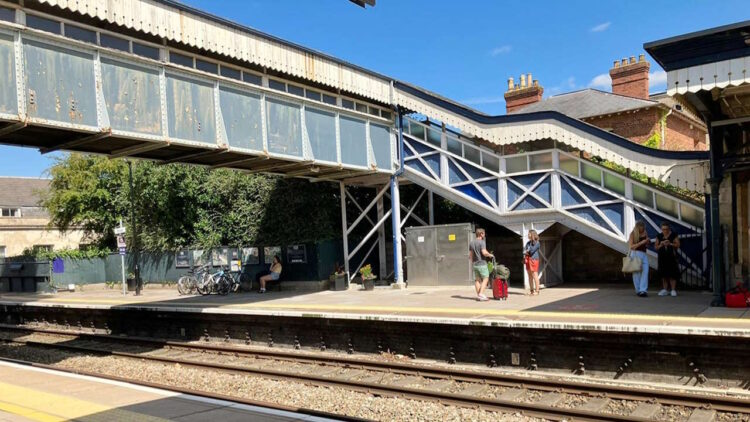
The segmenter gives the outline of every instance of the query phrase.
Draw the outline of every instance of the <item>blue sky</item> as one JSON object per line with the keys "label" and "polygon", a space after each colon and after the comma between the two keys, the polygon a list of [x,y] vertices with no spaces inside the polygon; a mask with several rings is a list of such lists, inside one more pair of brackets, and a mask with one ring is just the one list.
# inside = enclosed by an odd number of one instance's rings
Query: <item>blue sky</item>
{"label": "blue sky", "polygon": [[[750,10],[746,0],[698,1],[532,1],[378,0],[374,8],[363,9],[345,0],[185,0],[186,4],[271,34],[335,56],[353,63],[423,87],[491,114],[503,114],[505,106],[502,98],[509,77],[531,72],[544,88],[546,96],[592,86],[609,91],[608,71],[614,60],[643,53],[642,43],[685,33],[750,19]],[[0,175],[40,176],[52,161],[35,150],[0,146]],[[652,62],[652,92],[665,90],[665,74]]]}

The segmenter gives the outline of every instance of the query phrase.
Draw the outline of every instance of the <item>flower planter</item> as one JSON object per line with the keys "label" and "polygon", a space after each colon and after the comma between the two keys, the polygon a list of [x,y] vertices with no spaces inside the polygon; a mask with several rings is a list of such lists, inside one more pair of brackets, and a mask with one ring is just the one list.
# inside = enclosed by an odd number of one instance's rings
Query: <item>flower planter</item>
{"label": "flower planter", "polygon": [[374,289],[374,279],[363,279],[363,284],[364,290],[369,291],[375,290]]}
{"label": "flower planter", "polygon": [[336,274],[333,281],[332,286],[331,285],[332,290],[339,291],[347,290],[348,286],[346,274]]}

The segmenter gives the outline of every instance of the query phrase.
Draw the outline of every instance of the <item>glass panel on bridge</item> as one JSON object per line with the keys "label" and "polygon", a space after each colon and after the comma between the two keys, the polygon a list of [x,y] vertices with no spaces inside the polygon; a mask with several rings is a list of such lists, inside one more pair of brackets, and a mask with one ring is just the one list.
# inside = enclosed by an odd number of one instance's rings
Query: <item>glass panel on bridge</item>
{"label": "glass panel on bridge", "polygon": [[61,34],[61,23],[57,21],[30,14],[26,14],[26,25],[30,28],[37,29],[43,31],[50,32],[56,34]]}
{"label": "glass panel on bridge", "polygon": [[29,116],[61,122],[92,126],[97,126],[93,55],[24,39],[24,64],[27,81],[26,105]]}
{"label": "glass panel on bridge", "polygon": [[499,158],[491,154],[482,151],[482,166],[487,169],[494,172],[499,172]]}
{"label": "glass panel on bridge", "polygon": [[604,172],[604,187],[610,190],[618,193],[624,196],[625,192],[625,181],[623,178]]}
{"label": "glass panel on bridge", "polygon": [[560,154],[559,157],[560,169],[567,173],[575,176],[579,176],[579,171],[578,160],[565,154]]}
{"label": "glass panel on bridge", "polygon": [[220,72],[221,76],[238,80],[242,80],[242,78],[241,71],[233,68],[224,66],[222,65],[220,68]]}
{"label": "glass panel on bridge", "polygon": [[703,228],[704,220],[704,213],[701,211],[693,207],[691,207],[685,204],[680,204],[680,211],[682,220],[696,227]]}
{"label": "glass panel on bridge", "polygon": [[520,156],[506,158],[506,173],[510,174],[524,172],[528,171],[528,167],[527,156],[524,155]]}
{"label": "glass panel on bridge", "polygon": [[15,69],[14,46],[12,36],[0,34],[0,71],[5,77],[6,83],[0,84],[0,113],[17,114],[18,110],[17,94],[16,90]]}
{"label": "glass panel on bridge", "polygon": [[8,22],[15,22],[15,9],[0,6],[0,20]]}
{"label": "glass panel on bridge", "polygon": [[251,73],[243,71],[243,75],[242,80],[245,82],[256,85],[261,86],[262,84],[262,77],[258,75]]}
{"label": "glass panel on bridge", "polygon": [[183,66],[193,68],[193,57],[192,57],[171,51],[169,53],[169,59],[171,63]]}
{"label": "glass panel on bridge", "polygon": [[392,170],[391,138],[390,135],[390,128],[388,127],[370,123],[370,137],[377,167],[380,169]]}
{"label": "glass panel on bridge", "polygon": [[257,151],[263,151],[261,101],[260,95],[245,92],[222,86],[220,89],[220,106],[223,118],[225,131],[229,145],[233,147],[249,149]]}
{"label": "glass panel on bridge", "polygon": [[174,75],[167,75],[167,97],[169,132],[169,137],[211,144],[216,144],[216,132],[213,88],[210,84],[196,81]]}
{"label": "glass panel on bridge", "polygon": [[102,83],[103,93],[111,127],[117,130],[155,135],[162,135],[162,122],[159,77],[158,71],[104,58],[101,61]]}
{"label": "glass panel on bridge", "polygon": [[425,139],[425,127],[420,124],[413,122],[409,121],[409,133],[414,137],[423,140]]}
{"label": "glass panel on bridge", "polygon": [[678,205],[677,201],[660,194],[655,194],[656,200],[656,207],[658,210],[674,217],[678,217],[678,213],[677,209]]}
{"label": "glass panel on bridge", "polygon": [[132,46],[132,53],[147,58],[155,60],[159,60],[160,56],[159,49],[155,47],[142,44],[133,41]]}
{"label": "glass panel on bridge", "polygon": [[449,152],[454,154],[458,156],[462,156],[462,144],[455,138],[448,136],[447,139],[447,148]]}
{"label": "glass panel on bridge", "polygon": [[437,147],[441,147],[441,131],[436,129],[430,128],[427,133],[427,141],[431,144]]}
{"label": "glass panel on bridge", "polygon": [[196,69],[206,72],[216,74],[218,74],[218,64],[211,62],[205,61],[200,59],[196,59]]}
{"label": "glass panel on bridge", "polygon": [[366,142],[366,126],[364,121],[341,116],[340,119],[341,157],[342,163],[359,166],[367,166],[367,156],[368,154]]}
{"label": "glass panel on bridge", "polygon": [[480,150],[477,148],[464,144],[464,158],[479,165],[481,164],[480,154]]}
{"label": "glass panel on bridge", "polygon": [[268,148],[270,152],[302,157],[301,109],[301,106],[270,98],[266,98],[267,129],[268,133]]}
{"label": "glass panel on bridge", "polygon": [[589,164],[581,163],[582,175],[583,178],[592,182],[600,186],[602,182],[602,171],[599,169]]}
{"label": "glass panel on bridge", "polygon": [[66,24],[64,28],[65,32],[65,36],[76,40],[91,43],[96,45],[97,41],[96,32],[86,29],[82,28],[72,25]]}
{"label": "glass panel on bridge", "polygon": [[543,153],[541,154],[535,154],[529,156],[530,166],[530,170],[534,171],[539,170],[552,169],[552,153]]}
{"label": "glass panel on bridge", "polygon": [[652,191],[641,186],[633,183],[632,189],[633,199],[638,202],[649,207],[654,207],[653,195]]}
{"label": "glass panel on bridge", "polygon": [[337,162],[336,137],[335,114],[320,110],[314,109],[309,106],[305,108],[305,123],[314,159],[333,162]]}
{"label": "glass panel on bridge", "polygon": [[100,33],[100,37],[99,42],[102,47],[110,48],[126,52],[130,52],[130,43],[128,40],[109,35],[108,34]]}

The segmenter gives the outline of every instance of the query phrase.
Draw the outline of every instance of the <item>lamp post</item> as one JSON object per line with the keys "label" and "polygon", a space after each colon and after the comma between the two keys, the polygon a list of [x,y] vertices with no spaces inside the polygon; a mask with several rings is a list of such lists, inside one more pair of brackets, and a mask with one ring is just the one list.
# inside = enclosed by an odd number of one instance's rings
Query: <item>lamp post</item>
{"label": "lamp post", "polygon": [[142,285],[139,268],[138,230],[137,230],[135,212],[135,200],[133,179],[132,164],[132,160],[126,160],[129,172],[130,202],[131,226],[133,243],[132,243],[134,271],[136,286],[135,295],[137,296],[141,295]]}

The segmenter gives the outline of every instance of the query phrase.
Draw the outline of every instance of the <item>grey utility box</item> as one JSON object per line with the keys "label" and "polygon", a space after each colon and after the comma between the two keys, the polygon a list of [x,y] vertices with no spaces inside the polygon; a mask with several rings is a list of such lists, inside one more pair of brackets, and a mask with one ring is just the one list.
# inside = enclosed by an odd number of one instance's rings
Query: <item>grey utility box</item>
{"label": "grey utility box", "polygon": [[472,269],[469,260],[469,243],[474,237],[472,224],[468,223],[414,227],[406,228],[406,242],[407,280],[409,285],[418,286],[465,285],[472,281]]}

